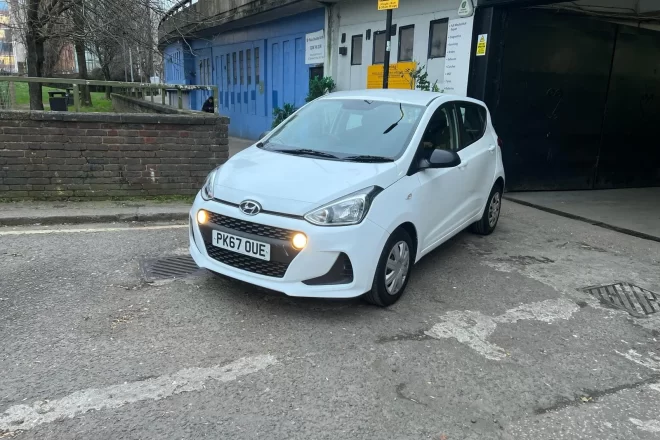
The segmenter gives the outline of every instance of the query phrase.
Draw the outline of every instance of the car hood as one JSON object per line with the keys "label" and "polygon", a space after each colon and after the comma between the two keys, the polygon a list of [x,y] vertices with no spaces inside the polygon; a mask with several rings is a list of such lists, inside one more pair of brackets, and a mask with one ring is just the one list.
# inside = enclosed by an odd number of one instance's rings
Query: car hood
{"label": "car hood", "polygon": [[295,156],[267,151],[253,146],[237,154],[220,167],[215,178],[215,198],[236,204],[248,199],[259,202],[264,210],[293,215],[304,215],[313,209],[336,199],[373,185],[385,188],[394,183],[399,177],[399,170],[396,163],[360,163],[336,161],[305,157]]}

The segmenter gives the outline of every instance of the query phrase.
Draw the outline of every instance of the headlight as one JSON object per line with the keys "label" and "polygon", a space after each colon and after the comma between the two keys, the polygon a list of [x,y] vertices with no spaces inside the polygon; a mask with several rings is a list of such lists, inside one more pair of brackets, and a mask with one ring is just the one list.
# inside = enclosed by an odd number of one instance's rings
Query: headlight
{"label": "headlight", "polygon": [[201,195],[204,200],[208,201],[214,198],[214,186],[215,178],[216,174],[220,167],[217,167],[208,175],[203,186],[201,190]]}
{"label": "headlight", "polygon": [[310,223],[321,226],[339,226],[359,224],[366,216],[369,210],[371,203],[377,194],[381,192],[383,188],[373,186],[334,201],[315,210],[307,214],[304,218]]}

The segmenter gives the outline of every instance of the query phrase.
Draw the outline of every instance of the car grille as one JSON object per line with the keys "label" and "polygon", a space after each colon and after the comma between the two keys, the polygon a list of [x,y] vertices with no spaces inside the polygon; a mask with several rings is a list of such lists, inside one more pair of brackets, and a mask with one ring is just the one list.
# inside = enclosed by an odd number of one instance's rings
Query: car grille
{"label": "car grille", "polygon": [[209,256],[222,263],[233,267],[239,269],[258,274],[268,276],[279,278],[283,278],[288,267],[288,263],[283,263],[271,261],[266,261],[247,256],[219,248],[206,242],[206,249]]}
{"label": "car grille", "polygon": [[230,229],[268,238],[289,241],[295,233],[295,231],[250,222],[214,213],[210,213],[210,222],[223,227]]}

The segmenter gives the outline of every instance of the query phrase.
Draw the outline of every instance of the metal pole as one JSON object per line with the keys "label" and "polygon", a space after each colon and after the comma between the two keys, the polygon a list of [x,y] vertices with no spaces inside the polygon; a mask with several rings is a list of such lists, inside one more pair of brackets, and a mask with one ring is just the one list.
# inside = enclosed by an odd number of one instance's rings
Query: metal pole
{"label": "metal pole", "polygon": [[133,62],[132,59],[132,51],[130,46],[129,48],[129,58],[130,68],[131,78],[131,82],[134,82]]}
{"label": "metal pole", "polygon": [[126,63],[125,58],[126,49],[125,38],[122,42],[123,44],[122,61],[124,65],[125,78],[125,82],[128,82],[128,76]]}
{"label": "metal pole", "polygon": [[384,59],[383,84],[383,89],[388,89],[390,60],[391,46],[392,17],[392,9],[387,9],[386,28],[386,39]]}
{"label": "metal pole", "polygon": [[80,102],[79,85],[77,84],[73,84],[74,106],[75,113],[76,112],[80,112]]}

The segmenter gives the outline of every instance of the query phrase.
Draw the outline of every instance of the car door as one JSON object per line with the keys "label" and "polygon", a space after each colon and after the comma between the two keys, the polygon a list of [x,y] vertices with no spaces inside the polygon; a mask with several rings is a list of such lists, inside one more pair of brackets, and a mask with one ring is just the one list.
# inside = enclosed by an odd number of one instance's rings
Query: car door
{"label": "car door", "polygon": [[497,156],[496,151],[496,143],[491,134],[486,132],[487,120],[487,113],[486,108],[479,104],[461,101],[456,101],[455,105],[459,128],[460,143],[461,147],[458,153],[461,158],[462,166],[464,166],[464,174],[468,207],[468,217],[473,217],[479,215],[486,205],[486,200],[491,190],[496,167]]}
{"label": "car door", "polygon": [[[418,232],[423,253],[433,248],[452,235],[465,220],[468,214],[466,204],[467,194],[464,168],[461,163],[458,167],[437,169],[426,169],[416,172],[420,185],[414,195],[420,214],[418,225]],[[451,102],[440,106],[434,113],[426,127],[415,160],[416,164],[421,158],[430,156],[433,149],[459,150],[458,122],[456,118],[455,107]]]}

